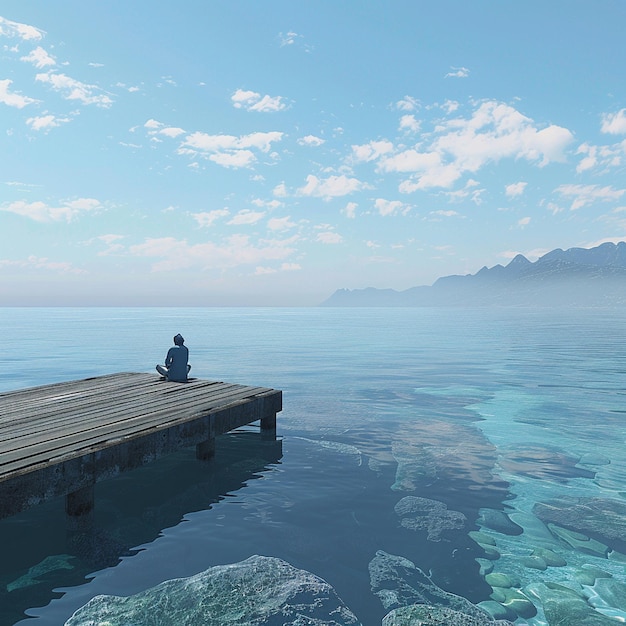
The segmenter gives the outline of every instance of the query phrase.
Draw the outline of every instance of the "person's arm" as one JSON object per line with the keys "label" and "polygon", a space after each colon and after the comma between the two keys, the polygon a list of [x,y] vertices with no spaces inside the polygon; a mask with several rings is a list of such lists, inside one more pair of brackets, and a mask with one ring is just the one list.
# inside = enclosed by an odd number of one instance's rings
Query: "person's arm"
{"label": "person's arm", "polygon": [[173,361],[172,349],[168,350],[168,352],[165,361],[165,366],[169,368],[172,365]]}

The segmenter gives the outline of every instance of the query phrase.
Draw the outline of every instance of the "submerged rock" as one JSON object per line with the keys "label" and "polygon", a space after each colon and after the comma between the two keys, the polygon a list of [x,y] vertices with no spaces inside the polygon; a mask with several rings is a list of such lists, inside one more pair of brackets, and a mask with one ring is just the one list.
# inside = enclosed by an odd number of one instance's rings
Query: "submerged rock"
{"label": "submerged rock", "polygon": [[[475,618],[477,624],[490,623],[491,616],[468,600],[462,597],[444,590],[431,581],[422,570],[409,560],[403,557],[389,554],[379,550],[369,565],[370,582],[373,593],[378,596],[386,610],[400,609],[414,604],[435,606],[450,609],[466,618]],[[457,622],[441,622],[431,621],[423,624],[456,624]],[[398,621],[391,621],[387,624],[402,624]],[[406,624],[419,624],[419,621],[410,621]],[[401,610],[393,619],[399,619],[397,615],[403,615]],[[458,622],[460,624],[470,624],[473,622]]]}
{"label": "submerged rock", "polygon": [[464,528],[466,521],[465,515],[457,511],[449,510],[446,504],[439,501],[421,497],[407,496],[399,501],[394,508],[395,512],[401,517],[401,526],[413,530],[427,529],[427,539],[431,541],[440,541],[442,532],[446,530],[454,530]]}
{"label": "submerged rock", "polygon": [[551,480],[559,482],[564,482],[571,478],[595,478],[595,472],[579,467],[580,457],[572,455],[552,446],[533,444],[526,447],[505,451],[499,462],[502,468],[511,473],[544,480]]}
{"label": "submerged rock", "polygon": [[66,622],[65,626],[151,626],[157,624],[161,626],[225,626],[231,624],[242,626],[301,626],[305,624],[320,626],[360,626],[356,617],[341,601],[332,587],[322,579],[304,570],[300,570],[277,558],[254,556],[239,563],[214,567],[194,576],[166,581],[150,589],[129,597],[97,596],[80,609]]}
{"label": "submerged rock", "polygon": [[492,509],[484,508],[480,510],[480,516],[476,522],[481,526],[506,535],[515,536],[523,533],[523,528],[514,522],[510,520],[507,514],[502,511]]}
{"label": "submerged rock", "polygon": [[554,524],[548,524],[549,528],[554,535],[576,550],[588,554],[595,556],[605,557],[608,552],[608,546],[589,537],[581,533],[560,527]]}
{"label": "submerged rock", "polygon": [[558,585],[548,585],[541,583],[535,583],[525,588],[526,593],[538,599],[542,606],[547,621],[549,625],[578,626],[615,626],[616,620],[610,618],[595,610],[582,598],[574,591]]}
{"label": "submerged rock", "polygon": [[614,499],[594,497],[577,498],[562,495],[559,499],[536,503],[532,512],[545,523],[552,523],[581,533],[592,534],[611,546],[623,552],[626,548],[626,502]]}
{"label": "submerged rock", "polygon": [[75,560],[73,556],[64,554],[60,555],[55,555],[46,557],[38,564],[29,568],[28,572],[22,576],[6,585],[7,592],[9,592],[28,587],[42,583],[41,578],[51,572],[63,569],[73,569],[74,565],[70,562]]}
{"label": "submerged rock", "polygon": [[393,610],[383,618],[382,626],[512,626],[510,621],[496,620],[490,615],[486,613],[481,617],[471,616],[449,608],[426,605],[412,605]]}

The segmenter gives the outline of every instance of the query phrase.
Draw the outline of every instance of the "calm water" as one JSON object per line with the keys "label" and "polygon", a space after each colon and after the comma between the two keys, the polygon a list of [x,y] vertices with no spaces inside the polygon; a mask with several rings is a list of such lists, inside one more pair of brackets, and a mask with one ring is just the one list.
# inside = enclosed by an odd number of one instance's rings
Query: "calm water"
{"label": "calm water", "polygon": [[[0,522],[0,624],[62,625],[79,609],[71,624],[104,623],[102,611],[117,611],[114,596],[134,596],[124,604],[137,625],[194,623],[228,624],[235,614],[266,615],[282,599],[284,614],[295,612],[296,598],[279,594],[294,581],[308,582],[311,622],[291,620],[266,623],[357,623],[379,626],[386,614],[407,605],[425,602],[469,614],[482,610],[518,624],[613,624],[626,621],[626,313],[619,311],[377,309],[0,309],[5,334],[0,392],[121,371],[149,372],[162,360],[174,334],[181,331],[191,352],[192,376],[283,389],[284,411],[278,415],[278,441],[263,441],[254,426],[220,438],[215,460],[208,465],[196,460],[193,451],[184,451],[97,485],[95,527],[76,531],[66,527],[62,498]],[[163,581],[174,581],[157,593],[179,611],[170,621],[142,608],[142,599]],[[233,594],[233,573],[261,582]],[[344,613],[326,611],[320,598],[333,592]],[[198,606],[212,603],[211,620],[194,621]],[[212,582],[193,586],[177,580],[201,574]]]}

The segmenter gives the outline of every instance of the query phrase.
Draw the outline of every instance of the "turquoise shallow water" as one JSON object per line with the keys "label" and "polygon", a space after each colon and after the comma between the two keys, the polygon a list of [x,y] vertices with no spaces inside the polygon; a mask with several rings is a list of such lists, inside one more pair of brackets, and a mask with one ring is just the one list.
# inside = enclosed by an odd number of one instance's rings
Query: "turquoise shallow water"
{"label": "turquoise shallow water", "polygon": [[[195,460],[192,450],[181,452],[96,486],[96,524],[88,533],[67,530],[61,499],[0,522],[0,624],[62,625],[72,617],[71,624],[110,623],[152,624],[307,623],[353,623],[376,626],[395,609],[395,624],[409,623],[401,607],[427,602],[466,615],[496,616],[520,624],[608,624],[626,621],[626,495],[625,420],[626,314],[616,310],[290,309],[59,309],[0,309],[5,330],[5,363],[0,392],[121,371],[150,371],[162,360],[175,332],[185,335],[195,376],[283,389],[284,410],[278,417],[278,442],[263,441],[254,426],[221,438],[210,467]],[[154,597],[167,598],[162,615],[154,607]],[[249,622],[233,622],[234,616],[247,614]]]}

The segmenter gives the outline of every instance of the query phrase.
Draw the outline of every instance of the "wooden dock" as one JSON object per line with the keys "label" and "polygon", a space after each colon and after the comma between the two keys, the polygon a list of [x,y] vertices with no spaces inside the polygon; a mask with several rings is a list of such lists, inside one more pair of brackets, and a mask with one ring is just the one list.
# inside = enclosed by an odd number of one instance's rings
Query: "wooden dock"
{"label": "wooden dock", "polygon": [[0,394],[0,518],[12,515],[51,498],[66,496],[66,510],[70,516],[80,516],[93,510],[94,483],[129,469],[141,466],[163,455],[181,448],[195,446],[198,458],[207,459],[213,455],[216,436],[259,420],[261,429],[274,438],[276,433],[276,414],[282,410],[282,392],[274,389],[214,381],[191,379],[186,383],[165,382],[157,374],[120,373],[111,375],[37,387]]}

